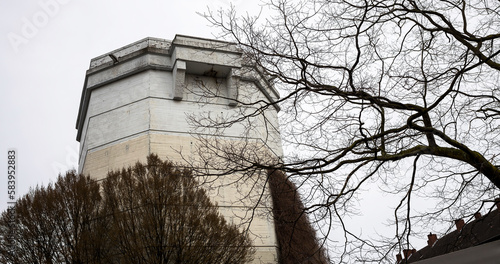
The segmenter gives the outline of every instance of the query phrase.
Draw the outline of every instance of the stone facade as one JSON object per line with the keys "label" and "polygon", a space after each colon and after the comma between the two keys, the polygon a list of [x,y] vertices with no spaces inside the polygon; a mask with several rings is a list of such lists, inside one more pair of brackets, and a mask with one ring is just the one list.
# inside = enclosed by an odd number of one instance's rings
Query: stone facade
{"label": "stone facade", "polygon": [[[80,143],[79,171],[101,180],[109,171],[132,165],[138,161],[144,162],[148,154],[155,153],[162,158],[181,163],[186,162],[186,158],[196,161],[199,152],[197,135],[203,134],[187,121],[187,117],[205,114],[232,116],[251,111],[252,107],[241,102],[275,102],[278,98],[278,94],[258,71],[244,63],[242,52],[232,43],[177,35],[173,41],[153,38],[147,38],[92,59],[85,79],[77,122],[77,139]],[[271,204],[267,188],[258,190],[255,186],[264,186],[265,175],[255,175],[252,184],[242,184],[235,188],[226,183],[238,181],[238,174],[206,180],[212,184],[207,187],[214,201],[218,203],[221,212],[229,221],[241,223],[243,228],[249,227],[256,250],[255,263],[277,263],[275,230],[272,217],[269,213]],[[281,158],[282,150],[278,127],[277,107],[271,107],[260,117],[253,119],[252,130],[242,124],[236,124],[226,129],[218,138],[219,142],[235,142],[244,140],[267,150],[269,157]]]}

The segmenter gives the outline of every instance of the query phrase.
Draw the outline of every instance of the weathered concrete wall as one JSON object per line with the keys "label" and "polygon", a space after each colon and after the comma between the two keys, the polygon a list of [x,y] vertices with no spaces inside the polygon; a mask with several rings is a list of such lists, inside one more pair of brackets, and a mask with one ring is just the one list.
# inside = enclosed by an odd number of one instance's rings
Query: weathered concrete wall
{"label": "weathered concrete wall", "polygon": [[[206,115],[234,118],[253,111],[253,106],[237,104],[236,100],[248,103],[262,101],[271,102],[278,99],[277,93],[258,72],[242,64],[242,54],[235,46],[224,42],[181,36],[177,36],[172,42],[160,39],[147,38],[93,59],[87,72],[77,123],[77,138],[80,142],[80,171],[97,179],[103,179],[109,171],[132,165],[138,161],[145,161],[147,154],[156,153],[159,157],[181,163],[187,158],[195,161],[201,159],[197,135],[203,135],[211,131],[200,131],[186,120],[189,115],[199,116]],[[270,214],[272,205],[268,190],[264,188],[266,172],[261,172],[247,178],[237,175],[200,177],[200,181],[220,208],[220,212],[231,222],[249,226],[254,245],[257,250],[255,263],[277,263],[276,240],[273,220]],[[218,139],[222,143],[235,144],[253,142],[247,147],[257,149],[264,156],[274,158],[281,157],[282,153],[277,114],[277,108],[271,107],[262,115],[250,120],[253,129],[247,130],[245,124],[238,123],[224,130],[223,137]]]}

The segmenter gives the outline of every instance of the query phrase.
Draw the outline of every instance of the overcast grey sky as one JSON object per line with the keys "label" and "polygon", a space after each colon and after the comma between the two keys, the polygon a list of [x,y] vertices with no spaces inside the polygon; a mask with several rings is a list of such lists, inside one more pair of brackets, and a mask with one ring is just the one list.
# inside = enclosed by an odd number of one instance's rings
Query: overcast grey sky
{"label": "overcast grey sky", "polygon": [[[30,187],[47,184],[54,181],[59,173],[77,166],[78,145],[75,126],[85,74],[91,59],[146,37],[173,39],[176,34],[210,38],[217,33],[216,29],[209,27],[208,22],[196,13],[206,11],[208,5],[212,9],[223,7],[228,8],[231,1],[241,13],[248,11],[256,14],[260,9],[260,0],[193,0],[177,1],[157,0],[127,1],[67,0],[1,0],[0,5],[0,171],[0,212],[7,208],[7,150],[15,147],[18,151],[18,191],[22,195],[28,192]],[[381,211],[380,207],[367,204],[365,208]],[[366,219],[357,220],[365,225],[372,214],[365,214]]]}
{"label": "overcast grey sky", "polygon": [[[7,208],[7,148],[14,148],[18,149],[18,191],[23,194],[36,185],[45,185],[56,179],[58,173],[77,166],[77,144],[75,125],[85,73],[92,58],[103,54],[146,37],[173,39],[176,34],[213,38],[216,29],[209,27],[208,22],[195,13],[211,8],[228,7],[230,0],[192,0],[178,1],[156,0],[131,1],[63,0],[1,0],[0,5],[0,187],[0,212]],[[258,10],[259,1],[234,0],[233,4],[241,10],[250,9]]]}

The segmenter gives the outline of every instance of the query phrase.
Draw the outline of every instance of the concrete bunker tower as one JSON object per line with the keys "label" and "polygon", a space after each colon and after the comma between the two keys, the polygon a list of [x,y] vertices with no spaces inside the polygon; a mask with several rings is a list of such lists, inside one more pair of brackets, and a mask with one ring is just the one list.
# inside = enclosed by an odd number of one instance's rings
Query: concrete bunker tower
{"label": "concrete bunker tower", "polygon": [[[96,179],[103,179],[109,171],[132,165],[138,161],[144,162],[150,153],[157,153],[161,158],[183,163],[188,157],[195,165],[200,153],[196,148],[200,143],[196,136],[207,132],[196,130],[187,120],[187,116],[200,114],[232,116],[242,113],[253,107],[241,102],[259,101],[274,102],[278,99],[278,94],[256,69],[244,63],[244,54],[232,43],[178,35],[171,41],[154,38],[144,39],[92,59],[85,78],[77,121],[77,139],[80,143],[79,171]],[[269,198],[268,190],[255,188],[259,184],[264,185],[265,177],[253,176],[254,186],[234,188],[229,183],[238,181],[239,176],[226,175],[207,181],[220,187],[209,190],[213,201],[218,203],[220,212],[231,222],[243,223],[243,228],[249,227],[256,251],[254,263],[276,263],[278,258],[276,237]],[[282,150],[278,128],[277,107],[268,107],[263,118],[256,117],[251,126],[235,124],[218,135],[218,142],[233,142],[245,141],[266,149],[269,157],[281,158]],[[252,200],[250,192],[255,192],[260,199]]]}

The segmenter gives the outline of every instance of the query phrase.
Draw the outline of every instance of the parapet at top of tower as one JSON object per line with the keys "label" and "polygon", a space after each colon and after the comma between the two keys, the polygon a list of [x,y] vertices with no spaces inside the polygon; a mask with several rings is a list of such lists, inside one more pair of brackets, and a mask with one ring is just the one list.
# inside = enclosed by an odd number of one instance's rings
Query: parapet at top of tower
{"label": "parapet at top of tower", "polygon": [[173,41],[159,38],[148,37],[125,46],[112,51],[100,56],[93,58],[90,63],[89,72],[93,72],[140,55],[146,53],[151,53],[168,55],[174,59],[183,59],[192,60],[192,54],[188,57],[183,54],[176,53],[176,49],[191,48],[208,51],[224,53],[232,53],[241,57],[242,51],[233,43],[229,42],[182,35],[176,35]]}

